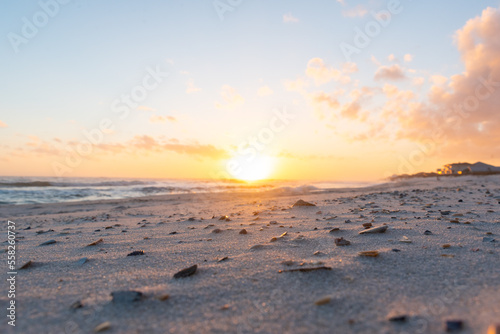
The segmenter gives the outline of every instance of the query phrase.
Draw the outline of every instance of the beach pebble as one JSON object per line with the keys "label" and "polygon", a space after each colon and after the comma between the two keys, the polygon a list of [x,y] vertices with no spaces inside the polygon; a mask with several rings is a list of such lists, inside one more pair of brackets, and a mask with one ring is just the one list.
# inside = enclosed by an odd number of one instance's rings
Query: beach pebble
{"label": "beach pebble", "polygon": [[247,230],[245,229],[243,229],[239,231],[239,234],[244,234],[242,235],[247,234],[248,234]]}
{"label": "beach pebble", "polygon": [[423,234],[426,235],[432,235],[433,234],[430,230],[426,230],[426,232],[425,230]]}
{"label": "beach pebble", "polygon": [[447,320],[449,321],[446,321],[445,329],[446,327],[446,332],[452,332],[459,331],[463,329],[464,325],[463,321],[459,320]]}
{"label": "beach pebble", "polygon": [[46,241],[40,244],[39,246],[44,246],[48,245],[55,244],[57,241],[53,239]]}
{"label": "beach pebble", "polygon": [[388,318],[389,321],[391,322],[395,322],[402,323],[408,321],[408,316],[406,315],[396,315],[398,316],[393,316]]}
{"label": "beach pebble", "polygon": [[213,230],[212,229],[211,233],[217,234],[222,232],[222,230],[217,228]]}
{"label": "beach pebble", "polygon": [[338,228],[334,228],[330,230],[329,233],[334,233],[340,231],[340,229]]}
{"label": "beach pebble", "polygon": [[351,244],[351,242],[347,240],[342,237],[340,238],[336,238],[335,241],[335,245],[338,246],[347,246]]}
{"label": "beach pebble", "polygon": [[180,278],[185,278],[191,276],[195,274],[197,270],[197,266],[196,264],[192,266],[184,269],[174,274],[173,278],[177,279]]}
{"label": "beach pebble", "polygon": [[377,257],[379,256],[379,252],[377,251],[361,251],[363,252],[359,252],[358,255],[364,257]]}
{"label": "beach pebble", "polygon": [[374,225],[371,223],[363,223],[362,226],[366,229],[370,228]]}
{"label": "beach pebble", "polygon": [[486,242],[495,242],[497,241],[493,238],[489,237],[483,237],[483,240],[481,241]]}
{"label": "beach pebble", "polygon": [[96,333],[105,331],[110,329],[111,327],[111,323],[106,321],[107,322],[104,322],[95,327],[93,331]]}
{"label": "beach pebble", "polygon": [[344,223],[348,224],[346,223],[351,223],[353,222],[349,219],[345,220]]}
{"label": "beach pebble", "polygon": [[301,199],[297,201],[293,206],[294,207],[308,207],[315,206],[317,205],[301,200]]}
{"label": "beach pebble", "polygon": [[170,295],[168,294],[162,294],[156,298],[159,299],[157,300],[164,301],[170,298]]}
{"label": "beach pebble", "polygon": [[138,301],[141,299],[143,294],[141,292],[132,290],[122,290],[118,291],[115,291],[111,293],[113,303],[126,303]]}
{"label": "beach pebble", "polygon": [[315,251],[313,254],[313,255],[318,256],[322,255],[324,254],[320,251]]}
{"label": "beach pebble", "polygon": [[88,258],[86,257],[84,257],[80,259],[77,261],[77,264],[81,266],[82,265],[86,263],[87,261],[88,263]]}
{"label": "beach pebble", "polygon": [[331,299],[331,297],[324,297],[320,299],[319,299],[314,302],[314,304],[319,306],[324,305],[330,303]]}
{"label": "beach pebble", "polygon": [[83,305],[79,299],[78,301],[77,301],[70,305],[70,309],[78,309],[83,307]]}
{"label": "beach pebble", "polygon": [[399,242],[404,243],[412,243],[412,242],[407,236],[403,236],[399,241]]}
{"label": "beach pebble", "polygon": [[442,247],[443,249],[447,249],[451,247],[451,245],[449,244],[443,244]]}
{"label": "beach pebble", "polygon": [[291,260],[286,260],[281,262],[282,265],[291,266],[295,264],[295,261]]}
{"label": "beach pebble", "polygon": [[272,237],[270,240],[270,242],[276,242],[277,240],[277,238],[276,237]]}
{"label": "beach pebble", "polygon": [[30,260],[30,261],[27,262],[18,269],[21,270],[27,269],[33,266],[34,264],[34,262]]}
{"label": "beach pebble", "polygon": [[134,251],[126,255],[128,256],[132,256],[145,255],[145,252],[142,250],[136,250],[138,251]]}
{"label": "beach pebble", "polygon": [[253,246],[249,249],[252,250],[260,250],[265,248],[265,245],[259,244]]}
{"label": "beach pebble", "polygon": [[87,247],[94,246],[95,246],[103,242],[103,239],[101,238],[87,245]]}
{"label": "beach pebble", "polygon": [[230,258],[226,256],[220,259],[217,259],[218,264],[220,262],[221,262],[225,261],[229,259]]}
{"label": "beach pebble", "polygon": [[358,233],[361,234],[369,234],[380,233],[384,233],[388,228],[388,226],[387,225],[383,225],[381,226],[375,227],[364,230]]}

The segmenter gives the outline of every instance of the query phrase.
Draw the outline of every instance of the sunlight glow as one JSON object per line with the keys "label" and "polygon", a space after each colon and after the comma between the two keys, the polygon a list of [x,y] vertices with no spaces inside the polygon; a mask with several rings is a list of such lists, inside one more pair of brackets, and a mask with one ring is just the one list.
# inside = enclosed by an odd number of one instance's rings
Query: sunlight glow
{"label": "sunlight glow", "polygon": [[262,155],[257,155],[251,159],[247,157],[241,156],[236,156],[227,162],[228,171],[234,178],[245,181],[256,181],[265,179],[269,177],[273,171],[275,163],[273,158],[268,156]]}

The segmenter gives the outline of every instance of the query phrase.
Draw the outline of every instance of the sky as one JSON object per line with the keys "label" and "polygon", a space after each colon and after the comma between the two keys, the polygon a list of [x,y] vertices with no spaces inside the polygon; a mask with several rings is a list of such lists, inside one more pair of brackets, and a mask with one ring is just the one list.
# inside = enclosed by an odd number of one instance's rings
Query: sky
{"label": "sky", "polygon": [[18,1],[2,1],[0,17],[0,175],[9,176],[198,178],[207,179],[280,179],[358,181],[380,180],[391,175],[435,170],[445,164],[460,161],[500,164],[500,12],[500,1],[323,0],[311,1],[218,0],[212,1],[96,1],[62,0]]}

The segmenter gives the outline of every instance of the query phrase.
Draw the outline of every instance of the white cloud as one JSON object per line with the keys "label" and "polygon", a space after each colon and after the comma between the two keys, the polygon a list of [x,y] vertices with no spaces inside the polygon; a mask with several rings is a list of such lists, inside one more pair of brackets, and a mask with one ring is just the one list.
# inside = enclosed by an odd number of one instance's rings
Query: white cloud
{"label": "white cloud", "polygon": [[295,17],[289,12],[283,15],[283,22],[286,23],[295,23],[299,22],[299,19]]}

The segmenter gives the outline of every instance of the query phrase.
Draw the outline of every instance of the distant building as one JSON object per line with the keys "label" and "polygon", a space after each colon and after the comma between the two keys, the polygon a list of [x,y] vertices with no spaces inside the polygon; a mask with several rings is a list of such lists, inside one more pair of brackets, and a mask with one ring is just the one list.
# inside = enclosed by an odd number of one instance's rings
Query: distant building
{"label": "distant building", "polygon": [[500,172],[500,167],[489,165],[481,162],[477,162],[473,164],[467,163],[456,163],[448,164],[441,168],[437,169],[438,174],[455,174],[457,175],[471,173],[483,173],[496,172]]}

